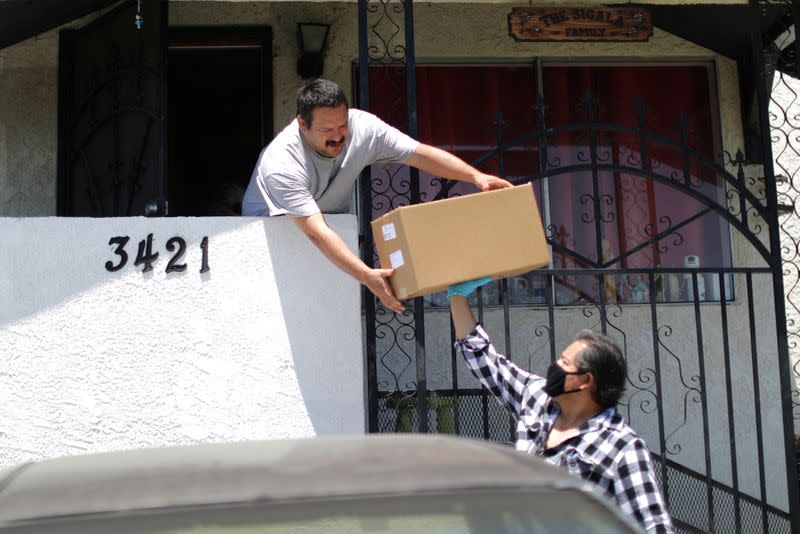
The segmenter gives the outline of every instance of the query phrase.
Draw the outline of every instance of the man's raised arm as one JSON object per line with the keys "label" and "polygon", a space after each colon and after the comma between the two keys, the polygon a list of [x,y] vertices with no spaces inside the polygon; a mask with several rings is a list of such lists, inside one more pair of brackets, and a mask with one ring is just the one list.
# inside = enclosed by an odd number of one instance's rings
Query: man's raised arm
{"label": "man's raised arm", "polygon": [[320,212],[306,217],[290,217],[301,230],[319,249],[332,263],[364,285],[387,307],[398,313],[402,313],[405,307],[393,294],[387,280],[393,271],[389,269],[374,269],[367,266],[357,255],[353,253],[341,237],[328,226]]}
{"label": "man's raised arm", "polygon": [[444,150],[428,145],[420,143],[415,152],[405,163],[435,176],[469,183],[473,184],[482,191],[486,191],[511,187],[511,183],[501,178],[483,173],[474,168],[456,156]]}
{"label": "man's raised arm", "polygon": [[462,295],[454,295],[450,297],[451,315],[457,340],[461,340],[467,337],[475,329],[476,323],[471,307],[466,297]]}

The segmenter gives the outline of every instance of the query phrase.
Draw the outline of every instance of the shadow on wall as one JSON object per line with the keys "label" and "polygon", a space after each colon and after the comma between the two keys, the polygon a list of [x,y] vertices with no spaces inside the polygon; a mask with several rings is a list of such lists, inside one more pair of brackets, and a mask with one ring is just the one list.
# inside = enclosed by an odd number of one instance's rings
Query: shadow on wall
{"label": "shadow on wall", "polygon": [[[264,225],[265,233],[298,382],[310,419],[317,434],[361,433],[365,431],[364,424],[365,404],[363,390],[364,378],[360,308],[360,287],[355,281],[330,263],[287,217],[272,218]],[[352,249],[356,249],[357,233],[356,217],[348,215],[330,215],[325,217],[329,225],[346,240]],[[297,232],[297,239],[285,239],[290,232]]]}

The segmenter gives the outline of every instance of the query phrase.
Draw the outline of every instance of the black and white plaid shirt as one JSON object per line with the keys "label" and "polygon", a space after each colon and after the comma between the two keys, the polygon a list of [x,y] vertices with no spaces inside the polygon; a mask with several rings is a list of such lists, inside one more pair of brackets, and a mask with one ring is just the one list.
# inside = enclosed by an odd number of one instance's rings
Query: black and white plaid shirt
{"label": "black and white plaid shirt", "polygon": [[609,408],[581,425],[579,437],[569,440],[553,454],[544,454],[546,439],[559,413],[558,405],[542,390],[546,379],[521,369],[495,350],[482,326],[478,324],[474,331],[463,340],[457,341],[456,345],[473,373],[517,419],[517,450],[543,455],[548,462],[564,467],[571,473],[596,484],[600,490],[615,501],[622,511],[633,516],[648,532],[667,533],[674,532],[659,486],[647,446],[624,421],[614,408]]}

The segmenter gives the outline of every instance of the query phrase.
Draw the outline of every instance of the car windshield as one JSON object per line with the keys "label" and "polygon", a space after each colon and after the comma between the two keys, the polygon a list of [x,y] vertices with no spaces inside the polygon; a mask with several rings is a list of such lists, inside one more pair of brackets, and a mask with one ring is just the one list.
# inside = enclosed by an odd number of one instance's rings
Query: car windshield
{"label": "car windshield", "polygon": [[[590,533],[594,534],[635,532],[627,523],[586,495],[573,491],[528,492],[521,490],[402,496],[387,496],[273,504],[220,505],[128,514],[99,515],[58,521],[57,528],[60,533],[80,532],[84,534],[99,532],[165,534],[314,534],[420,533],[455,534]],[[54,532],[55,522],[49,519],[48,524],[29,525],[17,532]]]}

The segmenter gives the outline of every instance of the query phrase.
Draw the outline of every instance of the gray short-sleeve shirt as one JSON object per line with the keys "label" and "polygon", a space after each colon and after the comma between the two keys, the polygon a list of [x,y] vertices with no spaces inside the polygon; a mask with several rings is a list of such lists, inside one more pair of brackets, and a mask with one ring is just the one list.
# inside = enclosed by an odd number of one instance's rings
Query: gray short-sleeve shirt
{"label": "gray short-sleeve shirt", "polygon": [[305,143],[296,119],[280,132],[261,154],[243,199],[242,208],[243,215],[258,216],[271,216],[287,214],[297,216],[308,216],[317,213],[346,213],[349,209],[356,180],[363,169],[372,164],[404,163],[416,152],[419,142],[387,124],[374,115],[360,110],[350,109],[348,117],[349,137],[345,147],[337,157],[329,158],[319,155]]}

